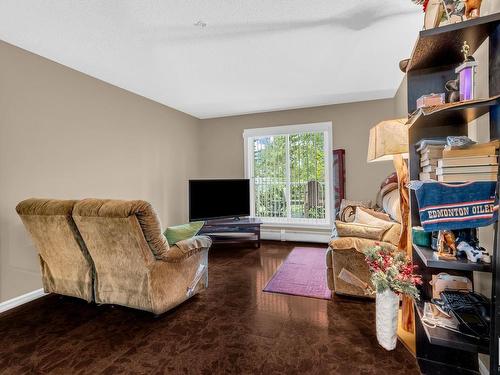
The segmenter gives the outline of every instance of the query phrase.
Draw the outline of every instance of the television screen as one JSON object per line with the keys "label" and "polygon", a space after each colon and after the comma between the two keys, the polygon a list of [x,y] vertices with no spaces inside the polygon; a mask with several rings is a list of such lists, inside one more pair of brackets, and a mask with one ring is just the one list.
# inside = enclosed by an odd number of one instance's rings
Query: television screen
{"label": "television screen", "polygon": [[248,179],[216,179],[212,180],[189,180],[189,221],[233,217],[250,216],[250,184]]}

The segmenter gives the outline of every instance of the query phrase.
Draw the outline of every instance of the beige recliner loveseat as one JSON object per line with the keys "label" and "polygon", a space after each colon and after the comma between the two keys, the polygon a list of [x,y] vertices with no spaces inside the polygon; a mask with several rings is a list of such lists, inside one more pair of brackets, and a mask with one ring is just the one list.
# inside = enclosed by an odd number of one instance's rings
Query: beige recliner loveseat
{"label": "beige recliner loveseat", "polygon": [[[94,299],[96,303],[116,304],[144,310],[160,314],[178,305],[208,286],[208,251],[211,244],[210,237],[198,236],[178,242],[173,246],[169,246],[161,231],[160,223],[150,204],[141,200],[129,201],[93,199],[85,199],[74,203],[71,216],[93,265],[94,275]],[[53,254],[65,253],[65,243],[53,241],[50,235],[42,235],[40,232],[35,232],[27,226],[34,239],[40,254],[44,248],[50,248]],[[46,290],[62,294],[68,294],[59,288]],[[26,205],[23,201],[17,207]],[[26,225],[26,219],[21,215]]]}

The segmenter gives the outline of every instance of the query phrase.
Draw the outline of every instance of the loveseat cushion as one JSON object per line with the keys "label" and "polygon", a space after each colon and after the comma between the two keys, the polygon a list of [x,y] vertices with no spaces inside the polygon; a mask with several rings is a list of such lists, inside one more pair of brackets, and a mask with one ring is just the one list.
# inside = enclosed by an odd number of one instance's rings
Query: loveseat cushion
{"label": "loveseat cushion", "polygon": [[380,215],[379,213],[375,214],[370,210],[364,209],[359,209],[356,211],[355,220],[353,223],[362,224],[384,228],[384,232],[379,239],[380,240],[391,243],[396,246],[398,245],[401,233],[401,226],[398,222],[392,221],[385,216]]}
{"label": "loveseat cushion", "polygon": [[124,218],[135,215],[140,225],[146,240],[155,257],[162,257],[169,249],[168,243],[161,231],[161,224],[158,217],[154,211],[150,203],[140,200],[132,200],[128,201],[122,200],[100,199],[84,199],[76,204],[72,214],[75,216],[99,217]]}
{"label": "loveseat cushion", "polygon": [[393,223],[393,224],[384,234],[382,238],[382,241],[390,243],[396,246],[398,246],[401,235],[401,231],[402,229],[401,224],[397,223]]}
{"label": "loveseat cushion", "polygon": [[93,276],[92,263],[86,245],[77,229],[72,217],[73,208],[76,200],[37,199],[32,197],[21,202],[16,206],[16,210],[32,238],[39,255],[43,284],[45,292],[51,292],[81,298],[89,302],[93,300]]}

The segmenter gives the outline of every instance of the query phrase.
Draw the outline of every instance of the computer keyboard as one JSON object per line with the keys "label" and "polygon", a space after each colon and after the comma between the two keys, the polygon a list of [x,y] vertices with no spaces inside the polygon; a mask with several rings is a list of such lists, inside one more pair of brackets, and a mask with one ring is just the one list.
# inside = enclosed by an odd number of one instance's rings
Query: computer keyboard
{"label": "computer keyboard", "polygon": [[471,292],[449,291],[444,291],[439,294],[442,300],[442,308],[449,313],[453,313],[459,322],[459,330],[467,334],[471,334],[483,340],[489,340],[489,331],[490,313],[489,315],[490,304],[489,300],[485,297],[479,294]]}

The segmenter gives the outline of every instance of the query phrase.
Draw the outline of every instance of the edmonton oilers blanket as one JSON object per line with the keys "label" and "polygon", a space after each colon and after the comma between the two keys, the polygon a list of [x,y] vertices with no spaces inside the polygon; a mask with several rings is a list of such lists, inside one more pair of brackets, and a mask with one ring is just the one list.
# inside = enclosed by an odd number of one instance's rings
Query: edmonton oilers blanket
{"label": "edmonton oilers blanket", "polygon": [[497,220],[498,212],[498,201],[496,198],[496,181],[491,181],[471,182],[455,184],[426,181],[427,182],[415,181],[410,182],[410,188],[415,190],[419,208],[419,213],[422,226],[426,232],[442,230],[453,230],[465,228],[473,228],[490,225]]}

